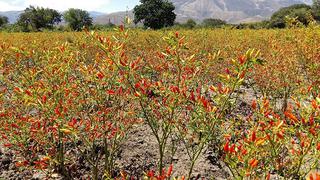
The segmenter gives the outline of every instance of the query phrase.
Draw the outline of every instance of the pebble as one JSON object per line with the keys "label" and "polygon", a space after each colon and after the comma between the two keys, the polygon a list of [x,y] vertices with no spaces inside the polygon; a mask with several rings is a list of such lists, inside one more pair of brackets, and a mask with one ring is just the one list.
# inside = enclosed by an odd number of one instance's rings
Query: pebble
{"label": "pebble", "polygon": [[34,174],[31,179],[34,180],[41,180],[46,178],[46,175],[44,173],[38,172]]}
{"label": "pebble", "polygon": [[59,174],[55,173],[51,175],[51,177],[57,179],[57,178],[61,178],[61,176]]}

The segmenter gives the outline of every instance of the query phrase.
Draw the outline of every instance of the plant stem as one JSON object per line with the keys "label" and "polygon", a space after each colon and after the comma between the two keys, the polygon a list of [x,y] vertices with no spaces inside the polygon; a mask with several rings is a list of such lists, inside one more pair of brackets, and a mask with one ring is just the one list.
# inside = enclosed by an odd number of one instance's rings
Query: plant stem
{"label": "plant stem", "polygon": [[58,144],[58,155],[59,171],[62,173],[64,173],[64,156],[63,149],[62,134],[60,130],[58,136],[59,137]]}
{"label": "plant stem", "polygon": [[195,163],[195,161],[192,161],[191,164],[189,171],[187,180],[190,180],[192,173]]}
{"label": "plant stem", "polygon": [[159,153],[160,157],[159,162],[159,175],[162,176],[163,164],[163,158],[164,154],[163,150],[164,152],[163,144],[161,143],[159,143]]}
{"label": "plant stem", "polygon": [[107,171],[108,175],[110,175],[109,172],[110,174],[109,169],[109,165],[108,161],[109,155],[108,145],[107,138],[104,138],[104,148],[105,158],[105,162],[104,169],[106,173]]}
{"label": "plant stem", "polygon": [[94,180],[98,180],[98,167],[97,166],[93,166],[93,169],[92,174],[93,172],[92,177]]}
{"label": "plant stem", "polygon": [[301,156],[299,160],[299,164],[296,171],[293,175],[301,177],[299,175],[299,173],[300,169],[302,165],[302,163],[305,157],[312,147],[312,144],[314,140],[314,138],[312,138],[309,146],[307,150],[308,151],[304,151],[306,152]]}

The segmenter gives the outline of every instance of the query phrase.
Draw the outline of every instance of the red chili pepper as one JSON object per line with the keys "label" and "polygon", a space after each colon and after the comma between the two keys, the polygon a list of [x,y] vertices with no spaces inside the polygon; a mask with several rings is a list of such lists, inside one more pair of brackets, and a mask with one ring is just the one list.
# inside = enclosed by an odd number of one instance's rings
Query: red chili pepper
{"label": "red chili pepper", "polygon": [[101,72],[100,71],[97,75],[97,76],[100,80],[104,78],[104,74]]}
{"label": "red chili pepper", "polygon": [[11,143],[7,143],[3,144],[3,146],[9,148],[13,146]]}
{"label": "red chili pepper", "polygon": [[242,155],[246,155],[247,154],[247,150],[245,149],[244,148],[241,152]]}
{"label": "red chili pepper", "polygon": [[315,128],[310,128],[309,131],[313,136],[316,136],[317,134]]}
{"label": "red chili pepper", "polygon": [[298,122],[298,118],[290,112],[286,111],[285,113],[284,111],[285,116],[291,120],[295,123]]}
{"label": "red chili pepper", "polygon": [[178,38],[179,38],[179,32],[176,31],[175,33],[175,37]]}
{"label": "red chili pepper", "polygon": [[224,152],[228,153],[229,151],[229,142],[228,140],[224,146],[223,151],[224,149]]}
{"label": "red chili pepper", "polygon": [[230,150],[229,148],[230,153],[235,153],[236,152],[235,149],[235,144],[233,144],[230,148]]}
{"label": "red chili pepper", "polygon": [[120,59],[120,64],[123,66],[127,66],[126,62],[122,59]]}
{"label": "red chili pepper", "polygon": [[253,159],[249,161],[249,166],[250,164],[251,168],[253,168],[257,167],[259,161],[257,159]]}
{"label": "red chili pepper", "polygon": [[190,96],[190,100],[194,102],[196,101],[194,93],[194,91],[191,91]]}
{"label": "red chili pepper", "polygon": [[166,49],[166,53],[169,54],[171,54],[170,48],[168,46]]}
{"label": "red chili pepper", "polygon": [[312,114],[309,119],[309,125],[312,126],[313,126],[315,121],[314,120],[314,116]]}
{"label": "red chili pepper", "polygon": [[149,178],[153,178],[154,176],[154,172],[155,171],[151,170],[147,173],[147,175]]}
{"label": "red chili pepper", "polygon": [[246,73],[246,71],[243,71],[240,75],[240,79],[243,79],[245,77]]}
{"label": "red chili pepper", "polygon": [[240,64],[244,64],[245,60],[245,56],[241,56],[240,58],[239,56],[239,60]]}
{"label": "red chili pepper", "polygon": [[17,124],[13,123],[12,122],[11,127],[18,129],[19,129],[19,126]]}
{"label": "red chili pepper", "polygon": [[172,173],[173,167],[172,163],[169,168],[167,173],[167,177],[170,177]]}
{"label": "red chili pepper", "polygon": [[313,101],[311,102],[314,109],[317,109],[317,102],[315,100],[311,100]]}
{"label": "red chili pepper", "polygon": [[266,180],[270,180],[271,176],[270,171],[266,177]]}
{"label": "red chili pepper", "polygon": [[253,110],[254,108],[254,111],[257,107],[257,102],[254,100],[253,100],[251,106]]}
{"label": "red chili pepper", "polygon": [[120,25],[119,29],[120,27],[120,32],[123,32],[124,30],[124,25]]}
{"label": "red chili pepper", "polygon": [[47,97],[48,96],[44,95],[42,97],[42,103],[46,103],[47,99]]}
{"label": "red chili pepper", "polygon": [[25,90],[25,92],[28,96],[32,97],[32,93],[28,90]]}
{"label": "red chili pepper", "polygon": [[252,132],[251,141],[254,142],[256,141],[256,131],[254,131]]}
{"label": "red chili pepper", "polygon": [[61,116],[61,113],[59,107],[57,106],[54,110],[55,114],[59,116]]}
{"label": "red chili pepper", "polygon": [[208,109],[209,105],[208,107],[209,102],[203,97],[201,99],[202,105],[203,103],[204,108]]}
{"label": "red chili pepper", "polygon": [[107,90],[107,94],[112,95],[116,94],[114,90]]}
{"label": "red chili pepper", "polygon": [[283,139],[284,137],[284,136],[283,132],[279,132],[278,131],[277,136],[279,139]]}
{"label": "red chili pepper", "polygon": [[225,72],[228,74],[230,74],[230,70],[227,68],[226,67]]}

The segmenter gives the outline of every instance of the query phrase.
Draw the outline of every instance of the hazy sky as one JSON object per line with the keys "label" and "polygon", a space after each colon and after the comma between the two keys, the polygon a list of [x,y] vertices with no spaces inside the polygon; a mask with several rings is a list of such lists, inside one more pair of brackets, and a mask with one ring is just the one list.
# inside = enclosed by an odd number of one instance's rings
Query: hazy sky
{"label": "hazy sky", "polygon": [[46,7],[62,11],[72,7],[73,8],[78,8],[90,11],[98,11],[107,13],[119,11],[124,11],[128,8],[131,9],[136,5],[138,4],[139,0],[0,0],[0,11],[21,10],[23,10],[30,5]]}

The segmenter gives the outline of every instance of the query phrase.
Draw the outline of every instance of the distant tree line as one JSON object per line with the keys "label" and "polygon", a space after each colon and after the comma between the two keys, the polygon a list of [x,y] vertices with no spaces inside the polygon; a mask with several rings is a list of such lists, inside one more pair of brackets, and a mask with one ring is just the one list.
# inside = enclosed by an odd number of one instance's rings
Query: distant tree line
{"label": "distant tree line", "polygon": [[8,24],[8,21],[9,23],[8,17],[4,16],[0,16],[0,27],[6,24]]}
{"label": "distant tree line", "polygon": [[[96,26],[93,26],[93,19],[88,12],[84,10],[71,8],[63,13],[61,13],[56,10],[48,8],[29,6],[20,14],[18,19],[16,23],[9,25],[8,18],[4,16],[0,16],[0,27],[5,28],[12,31],[19,31],[28,32],[35,31],[52,30],[56,29],[57,30],[66,30],[79,31],[86,27],[87,28],[92,27],[96,28]],[[66,26],[59,25],[62,21]],[[114,25],[109,23],[105,26],[112,26]],[[97,26],[97,28],[104,28],[101,26]]]}
{"label": "distant tree line", "polygon": [[234,27],[239,29],[248,28],[252,29],[273,28],[283,28],[295,26],[296,27],[300,27],[307,26],[311,23],[315,23],[313,22],[319,23],[320,21],[320,0],[313,0],[313,4],[312,5],[302,4],[297,4],[286,7],[280,9],[274,13],[273,14],[269,20],[265,20],[260,22],[248,23],[244,23],[236,25],[234,25]]}
{"label": "distant tree line", "polygon": [[311,23],[316,22],[320,22],[320,0],[314,0],[314,1],[313,5],[300,4],[296,4],[291,6],[282,8],[277,11],[273,14],[269,20],[266,20],[261,22],[251,23],[241,24],[235,27],[240,28],[249,28],[253,29],[270,28],[285,28],[289,26],[295,26],[299,27],[303,26],[307,26]]}
{"label": "distant tree line", "polygon": [[193,19],[189,19],[184,23],[175,23],[174,29],[175,28],[184,28],[188,29],[199,28],[221,28],[227,26],[228,26],[227,22],[223,20],[219,19],[212,18],[208,18],[201,21],[202,22],[197,22]]}
{"label": "distant tree line", "polygon": [[[199,27],[204,28],[219,28],[228,26],[228,27],[240,29],[245,28],[257,29],[266,28],[284,28],[288,26],[306,26],[311,22],[320,22],[320,0],[314,0],[312,5],[298,4],[282,8],[273,14],[269,20],[261,21],[261,22],[237,24],[236,25],[230,24],[223,20],[211,18],[205,19],[201,22],[189,19],[183,23],[175,23],[176,15],[174,12],[175,8],[172,2],[165,0],[140,0],[140,4],[135,7],[133,11],[135,24],[141,24],[146,28],[155,29],[168,28],[185,28],[190,29]],[[32,31],[55,30],[66,31],[64,30],[77,31],[81,31],[84,27],[102,30],[106,28],[114,27],[115,25],[111,23],[104,25],[93,25],[93,19],[88,12],[84,10],[71,8],[63,13],[61,13],[56,10],[48,8],[30,6],[21,13],[16,23],[9,25],[8,17],[0,16],[0,28],[9,30],[10,31],[19,31],[28,32]]]}

